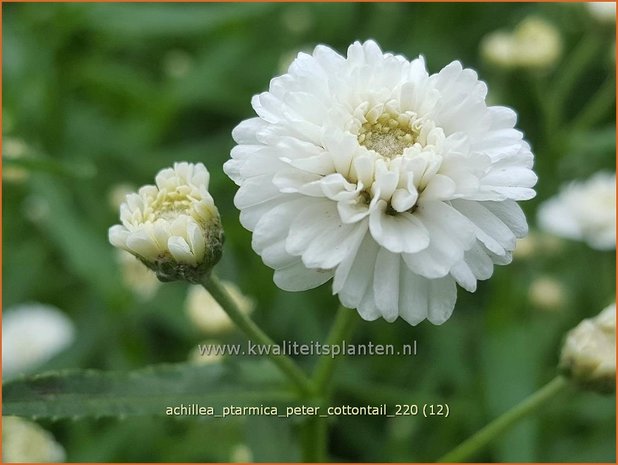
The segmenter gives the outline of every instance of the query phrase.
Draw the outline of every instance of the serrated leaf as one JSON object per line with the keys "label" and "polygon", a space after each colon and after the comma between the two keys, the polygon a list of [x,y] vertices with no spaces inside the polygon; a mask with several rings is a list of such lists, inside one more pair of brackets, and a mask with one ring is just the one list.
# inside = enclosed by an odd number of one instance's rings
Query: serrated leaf
{"label": "serrated leaf", "polygon": [[186,364],[154,366],[131,372],[108,372],[92,370],[75,370],[42,374],[10,381],[3,386],[3,415],[12,415],[43,419],[55,419],[85,417],[113,417],[143,415],[166,415],[166,407],[195,404],[205,407],[213,407],[216,413],[221,413],[222,407],[231,405],[239,406],[282,405],[294,400],[295,396],[287,387],[279,372],[267,360],[232,364],[222,363],[207,365]]}

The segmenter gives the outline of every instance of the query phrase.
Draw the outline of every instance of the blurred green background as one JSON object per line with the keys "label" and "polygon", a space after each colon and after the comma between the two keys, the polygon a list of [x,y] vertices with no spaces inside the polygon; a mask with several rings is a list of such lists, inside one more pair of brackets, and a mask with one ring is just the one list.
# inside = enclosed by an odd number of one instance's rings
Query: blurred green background
{"label": "blurred green background", "polygon": [[[423,53],[432,73],[456,58],[477,70],[490,87],[490,102],[512,106],[537,158],[538,197],[524,205],[534,231],[536,207],[568,180],[587,177],[601,169],[615,170],[615,99],[594,98],[605,84],[614,89],[614,25],[597,23],[582,4],[255,4],[3,4],[3,308],[31,300],[57,305],[71,317],[79,329],[75,344],[40,370],[71,367],[128,370],[165,362],[182,362],[203,338],[183,310],[187,285],[176,283],[160,286],[154,299],[140,299],[124,284],[113,248],[107,243],[107,230],[119,217],[109,195],[117,184],[149,184],[158,170],[181,160],[205,162],[211,173],[211,191],[221,212],[226,234],[225,252],[217,273],[236,283],[258,302],[253,317],[276,340],[324,340],[338,304],[327,285],[305,293],[286,293],[274,287],[271,271],[250,248],[250,233],[241,227],[232,201],[236,188],[221,169],[233,144],[230,131],[239,121],[252,115],[250,96],[267,88],[270,77],[282,73],[295,54],[324,42],[342,53],[353,40],[376,39],[382,48],[411,58]],[[432,461],[553,377],[564,332],[614,300],[615,253],[594,251],[584,244],[545,238],[507,267],[498,267],[492,279],[481,284],[474,295],[460,289],[454,316],[443,326],[361,321],[353,341],[398,344],[418,340],[417,357],[356,357],[339,363],[334,404],[429,402],[450,404],[449,419],[348,417],[331,422],[330,455],[333,461]],[[240,444],[247,446],[254,461],[298,461],[297,421],[274,418],[234,418],[222,420],[168,419],[160,417],[42,422],[66,449],[69,461],[231,461]],[[615,398],[581,392],[559,397],[535,417],[522,422],[477,458],[482,461],[615,462]],[[482,59],[478,47],[487,32],[511,28],[530,15],[545,19],[559,30],[564,50],[557,63],[545,71],[499,70]],[[544,276],[559,284],[561,299],[549,304],[530,297],[530,289]],[[231,333],[220,341],[244,341],[241,333]],[[309,370],[316,360],[307,356],[298,361]]]}

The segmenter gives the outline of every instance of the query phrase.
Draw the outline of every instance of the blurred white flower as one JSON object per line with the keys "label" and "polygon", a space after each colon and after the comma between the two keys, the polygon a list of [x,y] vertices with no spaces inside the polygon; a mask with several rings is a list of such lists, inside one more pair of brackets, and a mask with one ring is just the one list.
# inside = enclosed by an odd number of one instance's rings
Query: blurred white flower
{"label": "blurred white flower", "polygon": [[562,42],[561,37],[557,29],[549,23],[539,18],[529,17],[521,22],[512,33],[503,31],[497,31],[487,35],[481,43],[481,54],[489,62],[499,67],[506,68],[520,68],[543,69],[553,66],[561,55],[562,49]]}
{"label": "blurred white flower", "polygon": [[615,390],[616,360],[615,330],[616,326],[615,303],[606,308],[594,318],[584,320],[567,334],[561,354],[561,368],[575,381],[585,387],[603,392],[611,392]]}
{"label": "blurred white flower", "polygon": [[161,171],[156,175],[156,186],[150,185],[141,187],[137,193],[129,194],[120,208],[120,218],[123,225],[113,225],[109,231],[109,239],[112,245],[128,251],[137,257],[156,273],[159,279],[166,281],[181,279],[196,282],[216,264],[221,254],[223,235],[218,211],[208,190],[209,174],[203,163],[193,164],[182,162]]}
{"label": "blurred white flower", "polygon": [[214,350],[210,351],[204,351],[203,353],[200,347],[206,346],[213,347],[220,346],[219,342],[212,340],[207,340],[195,347],[189,354],[189,361],[199,365],[209,365],[218,363],[222,361],[224,357],[222,353]]}
{"label": "blurred white flower", "polygon": [[513,258],[517,260],[523,260],[538,257],[538,254],[543,254],[550,255],[560,252],[563,248],[563,240],[560,238],[551,234],[547,234],[536,231],[531,231],[526,237],[518,239],[517,242],[516,247],[513,253]]}
{"label": "blurred white flower", "polygon": [[30,303],[8,308],[3,311],[2,322],[2,375],[8,377],[34,369],[49,360],[72,344],[75,337],[75,329],[71,320],[62,312],[54,307],[38,303]]}
{"label": "blurred white flower", "polygon": [[[3,139],[2,146],[2,155],[5,160],[15,160],[24,158],[29,150],[28,145],[20,138],[7,136]],[[18,166],[13,166],[8,163],[6,163],[2,170],[2,179],[9,182],[18,183],[23,182],[28,178],[29,174],[28,170]]]}
{"label": "blurred white flower", "polygon": [[528,296],[532,304],[542,310],[556,310],[561,308],[566,302],[566,290],[562,284],[557,280],[549,276],[542,276],[533,280],[528,291]]}
{"label": "blurred white flower", "polygon": [[15,417],[2,417],[2,459],[3,463],[57,463],[66,461],[64,448],[56,441],[50,433],[42,428],[37,424],[21,418]]}
{"label": "blurred white flower", "polygon": [[513,253],[513,258],[517,260],[518,259],[527,259],[531,257],[535,256],[535,252],[537,248],[537,242],[535,237],[530,233],[529,235],[523,238],[517,239],[516,243],[516,247]]}
{"label": "blurred white flower", "polygon": [[163,70],[168,76],[177,79],[182,78],[190,72],[194,65],[194,58],[188,53],[181,49],[175,49],[165,53],[163,60]]}
{"label": "blurred white flower", "polygon": [[253,462],[253,454],[250,448],[245,444],[236,444],[232,449],[230,456],[230,463],[248,463]]}
{"label": "blurred white flower", "polygon": [[33,193],[24,198],[23,205],[24,216],[29,220],[33,222],[42,225],[49,219],[51,213],[51,209],[48,198],[43,195],[37,193]]}
{"label": "blurred white flower", "polygon": [[153,297],[161,283],[152,272],[141,262],[130,253],[120,249],[117,252],[117,260],[120,266],[124,284],[138,296],[143,299],[147,300]]}
{"label": "blurred white flower", "polygon": [[[185,307],[188,315],[192,323],[205,333],[218,333],[228,331],[234,328],[234,324],[232,321],[212,295],[201,286],[196,285],[189,287]],[[239,308],[244,313],[249,314],[254,309],[254,301],[243,294],[240,290],[234,283],[226,281],[222,281],[222,285],[228,292]]]}
{"label": "blurred white flower", "polygon": [[616,1],[611,1],[609,2],[584,2],[587,8],[593,18],[600,22],[607,23],[615,23],[616,17]]}
{"label": "blurred white flower", "polygon": [[599,172],[586,181],[572,182],[561,189],[558,195],[541,204],[538,213],[538,222],[540,227],[546,231],[566,238],[585,241],[593,248],[603,250],[615,250],[616,234],[616,205],[615,201],[616,189],[615,173]]}
{"label": "blurred white flower", "polygon": [[456,301],[456,281],[467,290],[475,291],[477,279],[489,279],[495,264],[509,264],[516,238],[527,234],[526,220],[516,201],[534,197],[533,156],[520,131],[515,130],[516,114],[506,107],[488,107],[485,102],[487,89],[474,72],[455,61],[433,76],[428,74],[422,57],[411,62],[402,57],[383,53],[374,41],[350,45],[346,58],[321,45],[311,55],[300,53],[285,75],[272,79],[269,91],[253,97],[252,105],[259,116],[240,123],[232,133],[237,144],[223,169],[240,187],[235,197],[242,225],[253,232],[252,246],[268,266],[275,268],[274,281],[282,290],[299,291],[319,286],[334,277],[333,290],[345,306],[357,309],[365,320],[402,318],[414,325],[426,318],[438,325],[449,319]]}
{"label": "blurred white flower", "polygon": [[291,4],[286,6],[281,15],[281,23],[290,33],[297,34],[304,34],[313,27],[315,20],[313,13],[305,4],[299,3],[295,4]]}

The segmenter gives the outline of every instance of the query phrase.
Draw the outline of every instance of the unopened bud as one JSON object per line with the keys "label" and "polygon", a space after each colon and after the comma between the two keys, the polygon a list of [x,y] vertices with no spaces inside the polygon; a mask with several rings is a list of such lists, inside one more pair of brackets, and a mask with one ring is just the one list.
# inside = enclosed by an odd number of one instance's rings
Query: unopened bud
{"label": "unopened bud", "polygon": [[568,333],[562,350],[560,364],[561,369],[574,381],[585,388],[605,393],[615,392],[616,363],[615,354],[615,304],[612,304],[594,318],[584,320]]}
{"label": "unopened bud", "polygon": [[184,162],[160,171],[156,177],[156,185],[142,186],[137,193],[129,194],[120,208],[120,218],[123,225],[113,225],[109,231],[109,239],[111,244],[132,253],[154,272],[161,281],[185,280],[192,283],[199,283],[204,275],[208,274],[221,257],[223,241],[223,232],[218,211],[208,190],[209,173],[202,163],[192,164]]}

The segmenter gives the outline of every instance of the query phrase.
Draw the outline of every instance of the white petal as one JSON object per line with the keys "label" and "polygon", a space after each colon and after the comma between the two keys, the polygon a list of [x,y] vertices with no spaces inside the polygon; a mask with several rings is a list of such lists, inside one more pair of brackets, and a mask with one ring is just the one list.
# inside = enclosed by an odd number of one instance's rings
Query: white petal
{"label": "white petal", "polygon": [[370,234],[366,234],[356,254],[352,255],[337,268],[335,278],[333,285],[333,292],[338,293],[341,301],[347,308],[358,308],[368,288],[372,286],[376,259],[379,247],[373,239]]}
{"label": "white petal", "polygon": [[400,255],[394,254],[383,248],[381,248],[377,256],[375,267],[373,288],[376,305],[384,319],[389,322],[393,322],[399,316],[399,295],[400,273]]}
{"label": "white petal", "polygon": [[191,265],[196,265],[196,259],[191,250],[189,245],[184,238],[177,236],[171,236],[168,241],[168,247],[171,254],[178,263],[186,264]]}
{"label": "white petal", "polygon": [[372,212],[370,216],[370,228],[372,235],[377,243],[394,253],[414,253],[424,249],[429,245],[429,234],[422,222],[412,214],[408,213],[398,213],[393,215],[386,213],[386,202],[380,201],[377,209]]}
{"label": "white petal", "polygon": [[436,174],[431,179],[421,194],[420,197],[425,201],[445,200],[453,198],[456,186],[454,182],[449,178],[440,174]]}
{"label": "white petal", "polygon": [[262,175],[246,180],[239,189],[235,196],[234,201],[235,206],[240,210],[253,206],[258,205],[262,203],[279,197],[281,194],[276,186],[272,183],[272,176],[268,175]]}
{"label": "white petal", "polygon": [[115,225],[110,227],[108,233],[108,240],[113,246],[121,248],[126,250],[128,246],[127,245],[127,239],[130,233],[125,227],[119,225]]}
{"label": "white petal", "polygon": [[147,234],[142,229],[131,233],[127,238],[127,250],[142,257],[147,260],[153,260],[159,255],[156,245]]}
{"label": "white petal", "polygon": [[189,222],[187,230],[187,237],[192,253],[197,260],[203,260],[205,253],[205,240],[203,232],[201,228],[194,222]]}
{"label": "white petal", "polygon": [[401,272],[400,305],[400,315],[405,321],[412,325],[416,325],[427,318],[429,301],[429,291],[428,280],[414,273],[405,267],[401,267]]}
{"label": "white petal", "polygon": [[256,225],[265,214],[280,204],[285,203],[302,197],[296,194],[284,195],[286,194],[280,194],[272,198],[263,202],[242,209],[240,215],[240,221],[243,227],[251,231],[255,229]]}
{"label": "white petal", "polygon": [[498,255],[504,255],[506,251],[511,251],[515,249],[516,238],[512,231],[497,217],[486,208],[481,203],[472,201],[462,200],[454,200],[451,205],[468,218],[475,225],[475,233],[478,238],[489,250]]}
{"label": "white petal", "polygon": [[478,280],[485,280],[490,278],[493,273],[493,263],[481,244],[478,243],[465,253],[464,259],[465,263],[469,268],[470,270]]}
{"label": "white petal", "polygon": [[259,255],[266,248],[280,241],[285,241],[289,233],[290,227],[295,218],[299,215],[306,203],[305,199],[299,198],[290,198],[282,197],[280,202],[272,208],[264,212],[254,228],[254,233],[252,237],[252,247]]}
{"label": "white petal", "polygon": [[469,249],[475,242],[474,230],[468,219],[452,207],[441,202],[434,202],[419,208],[415,213],[427,230],[430,238],[430,243],[427,248],[419,252],[411,254],[403,254],[404,261],[410,270],[425,277],[433,279],[447,276],[452,266],[463,258],[465,250]]}
{"label": "white petal", "polygon": [[251,118],[243,121],[237,126],[232,130],[232,136],[238,144],[254,144],[258,142],[256,135],[260,130],[266,126],[266,122],[261,120],[260,118]]}
{"label": "white petal", "polygon": [[435,325],[440,325],[450,318],[456,302],[457,292],[455,282],[451,277],[447,277],[434,280],[429,280],[429,303],[428,320]]}
{"label": "white petal", "polygon": [[404,212],[411,209],[416,203],[419,195],[415,188],[411,190],[407,189],[399,188],[394,193],[391,199],[391,204],[394,210],[398,212]]}
{"label": "white petal", "polygon": [[306,268],[300,258],[287,267],[276,270],[274,274],[274,283],[280,288],[286,291],[302,291],[314,288],[323,284],[333,276],[334,272],[331,270],[310,270]]}
{"label": "white petal", "polygon": [[496,216],[514,233],[517,238],[525,237],[528,233],[528,227],[525,215],[519,205],[514,200],[506,200],[501,202],[496,202],[492,201],[482,202],[482,205],[490,211]]}
{"label": "white petal", "polygon": [[477,281],[475,276],[470,267],[466,263],[464,259],[451,268],[450,275],[456,280],[459,285],[465,289],[470,292],[475,292],[477,287]]}
{"label": "white petal", "polygon": [[362,299],[357,308],[358,313],[364,320],[369,321],[373,321],[379,318],[381,314],[376,304],[373,288],[372,284],[368,285],[365,293]]}
{"label": "white petal", "polygon": [[313,239],[303,254],[302,259],[305,265],[310,268],[317,268],[328,269],[333,268],[338,265],[351,253],[356,250],[360,241],[366,232],[367,224],[365,223],[350,225],[340,224],[331,224],[319,235]]}
{"label": "white petal", "polygon": [[296,255],[302,255],[308,247],[312,240],[333,223],[338,224],[338,215],[335,203],[329,200],[319,199],[307,200],[305,208],[300,211],[298,215],[292,223],[290,227],[286,246],[289,253]]}

